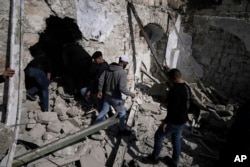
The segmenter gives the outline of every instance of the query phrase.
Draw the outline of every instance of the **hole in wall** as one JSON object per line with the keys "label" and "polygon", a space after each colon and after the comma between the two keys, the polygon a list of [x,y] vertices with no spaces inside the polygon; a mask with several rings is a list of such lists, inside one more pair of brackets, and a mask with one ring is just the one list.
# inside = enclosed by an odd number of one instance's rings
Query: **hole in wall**
{"label": "hole in wall", "polygon": [[44,52],[51,60],[52,69],[51,74],[51,79],[59,78],[63,78],[65,84],[69,86],[68,91],[75,91],[88,84],[88,68],[91,63],[91,57],[89,53],[77,42],[83,38],[82,34],[75,20],[69,17],[61,18],[55,16],[51,16],[45,20],[47,25],[45,30],[41,33],[38,43],[31,47],[37,46],[43,49]]}

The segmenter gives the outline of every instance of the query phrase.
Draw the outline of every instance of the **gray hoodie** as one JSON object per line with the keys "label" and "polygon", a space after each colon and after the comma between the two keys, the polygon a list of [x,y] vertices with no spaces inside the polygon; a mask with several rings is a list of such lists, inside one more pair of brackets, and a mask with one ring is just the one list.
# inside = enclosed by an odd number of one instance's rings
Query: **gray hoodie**
{"label": "gray hoodie", "polygon": [[100,77],[99,79],[98,90],[98,91],[111,96],[115,98],[121,98],[122,95],[120,94],[122,93],[128,96],[131,96],[132,94],[127,88],[127,75],[123,68],[123,67],[116,63],[111,63],[109,66],[108,70],[104,71]]}

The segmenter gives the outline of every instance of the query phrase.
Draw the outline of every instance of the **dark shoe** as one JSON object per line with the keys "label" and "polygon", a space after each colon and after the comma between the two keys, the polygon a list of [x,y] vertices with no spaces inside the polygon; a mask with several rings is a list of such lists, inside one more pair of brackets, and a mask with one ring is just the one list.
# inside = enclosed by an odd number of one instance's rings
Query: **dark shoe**
{"label": "dark shoe", "polygon": [[42,109],[42,112],[48,112],[48,109]]}
{"label": "dark shoe", "polygon": [[177,167],[177,164],[173,162],[172,158],[171,158],[168,156],[165,157],[166,164],[170,167]]}
{"label": "dark shoe", "polygon": [[31,100],[32,101],[36,101],[36,97],[33,95],[27,92],[26,95],[27,99]]}
{"label": "dark shoe", "polygon": [[123,129],[125,130],[120,130],[118,133],[119,135],[128,136],[132,134],[132,131],[128,129]]}
{"label": "dark shoe", "polygon": [[158,164],[159,162],[159,157],[156,157],[151,154],[147,156],[142,158],[142,162],[148,164]]}

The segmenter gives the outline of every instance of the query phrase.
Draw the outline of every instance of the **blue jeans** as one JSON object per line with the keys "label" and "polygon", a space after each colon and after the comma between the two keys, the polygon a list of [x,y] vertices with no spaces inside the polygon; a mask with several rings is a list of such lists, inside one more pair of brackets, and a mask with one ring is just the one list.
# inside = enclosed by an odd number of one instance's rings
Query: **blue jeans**
{"label": "blue jeans", "polygon": [[86,94],[88,90],[88,87],[85,87],[80,90],[81,94],[82,95],[84,99],[87,103],[88,106],[92,106],[93,105],[93,101],[92,101],[91,97],[87,97]]}
{"label": "blue jeans", "polygon": [[164,133],[161,126],[159,127],[154,136],[154,149],[152,155],[157,158],[158,157],[159,157],[160,152],[162,148],[162,143],[165,136],[171,135],[171,139],[173,147],[172,161],[177,165],[181,151],[181,140],[182,132],[186,124],[176,125],[169,123],[166,128]]}
{"label": "blue jeans", "polygon": [[26,75],[33,79],[36,83],[37,84],[27,90],[30,94],[34,95],[39,92],[40,94],[41,92],[42,104],[42,110],[48,110],[49,106],[49,92],[48,87],[50,83],[50,82],[46,75],[44,71],[38,68],[29,67],[26,71]]}
{"label": "blue jeans", "polygon": [[114,98],[108,95],[105,95],[103,101],[102,109],[101,110],[95,121],[95,123],[101,122],[101,121],[105,120],[105,117],[106,115],[109,111],[111,106],[115,109],[116,113],[117,111],[119,116],[120,121],[119,122],[120,130],[124,130],[125,128],[126,111],[123,100],[120,98]]}

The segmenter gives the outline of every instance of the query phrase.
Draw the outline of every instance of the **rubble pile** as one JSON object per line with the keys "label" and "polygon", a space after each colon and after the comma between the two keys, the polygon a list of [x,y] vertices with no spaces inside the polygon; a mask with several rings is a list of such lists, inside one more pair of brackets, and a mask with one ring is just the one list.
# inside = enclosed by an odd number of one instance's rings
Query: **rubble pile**
{"label": "rubble pile", "polygon": [[[152,152],[154,140],[154,133],[167,113],[166,105],[167,85],[162,83],[153,84],[152,82],[136,85],[137,97],[133,100],[127,99],[125,105],[129,113],[134,105],[140,106],[135,111],[133,119],[133,124],[131,127],[134,133],[127,138],[122,139],[118,134],[118,126],[114,125],[86,137],[77,143],[68,146],[30,163],[26,166],[38,167],[43,166],[51,167],[58,166],[67,166],[71,167],[80,166],[107,166],[114,163],[114,155],[117,150],[117,145],[126,143],[127,149],[124,154],[124,166],[129,166],[132,162],[142,166],[151,166],[148,164],[144,164],[140,160],[141,157]],[[49,112],[42,112],[39,105],[39,100],[35,101],[24,100],[24,105],[22,113],[22,119],[20,127],[16,156],[21,155],[55,141],[59,141],[64,137],[75,133],[92,125],[98,112],[94,109],[86,108],[82,100],[64,99],[59,96],[64,93],[62,87],[56,82],[52,82],[50,86],[50,108]],[[207,96],[196,84],[189,84],[193,93],[193,101],[198,107],[200,111],[199,115],[191,113],[189,115],[189,121],[186,128],[183,133],[181,160],[179,165],[186,166],[213,166],[217,159],[221,147],[225,141],[225,136],[233,120],[237,104],[223,101],[221,104]],[[171,156],[172,146],[170,140],[166,139],[164,145],[161,155],[163,159],[158,166],[167,166],[164,162],[164,156]]]}
{"label": "rubble pile", "polygon": [[[239,104],[238,104],[231,99],[226,103],[224,98],[220,104],[215,92],[213,98],[208,97],[195,83],[189,84],[192,91],[192,101],[198,108],[199,112],[198,114],[190,112],[189,115],[189,121],[183,133],[182,144],[182,151],[180,161],[180,166],[200,166],[213,167],[218,159],[220,150],[225,142],[226,136],[233,121]],[[146,90],[151,96],[141,94],[137,100],[140,106],[135,118],[135,125],[137,142],[136,144],[138,148],[138,163],[142,166],[146,166],[149,164],[143,164],[142,157],[152,153],[154,141],[154,134],[161,122],[165,117],[167,113],[165,97],[163,94],[167,95],[167,87],[165,83],[165,90],[163,84],[157,84],[145,88],[145,85],[142,89]],[[172,155],[172,146],[171,141],[167,138],[164,142],[164,146],[160,155],[162,160],[158,166],[167,166],[164,157]]]}

